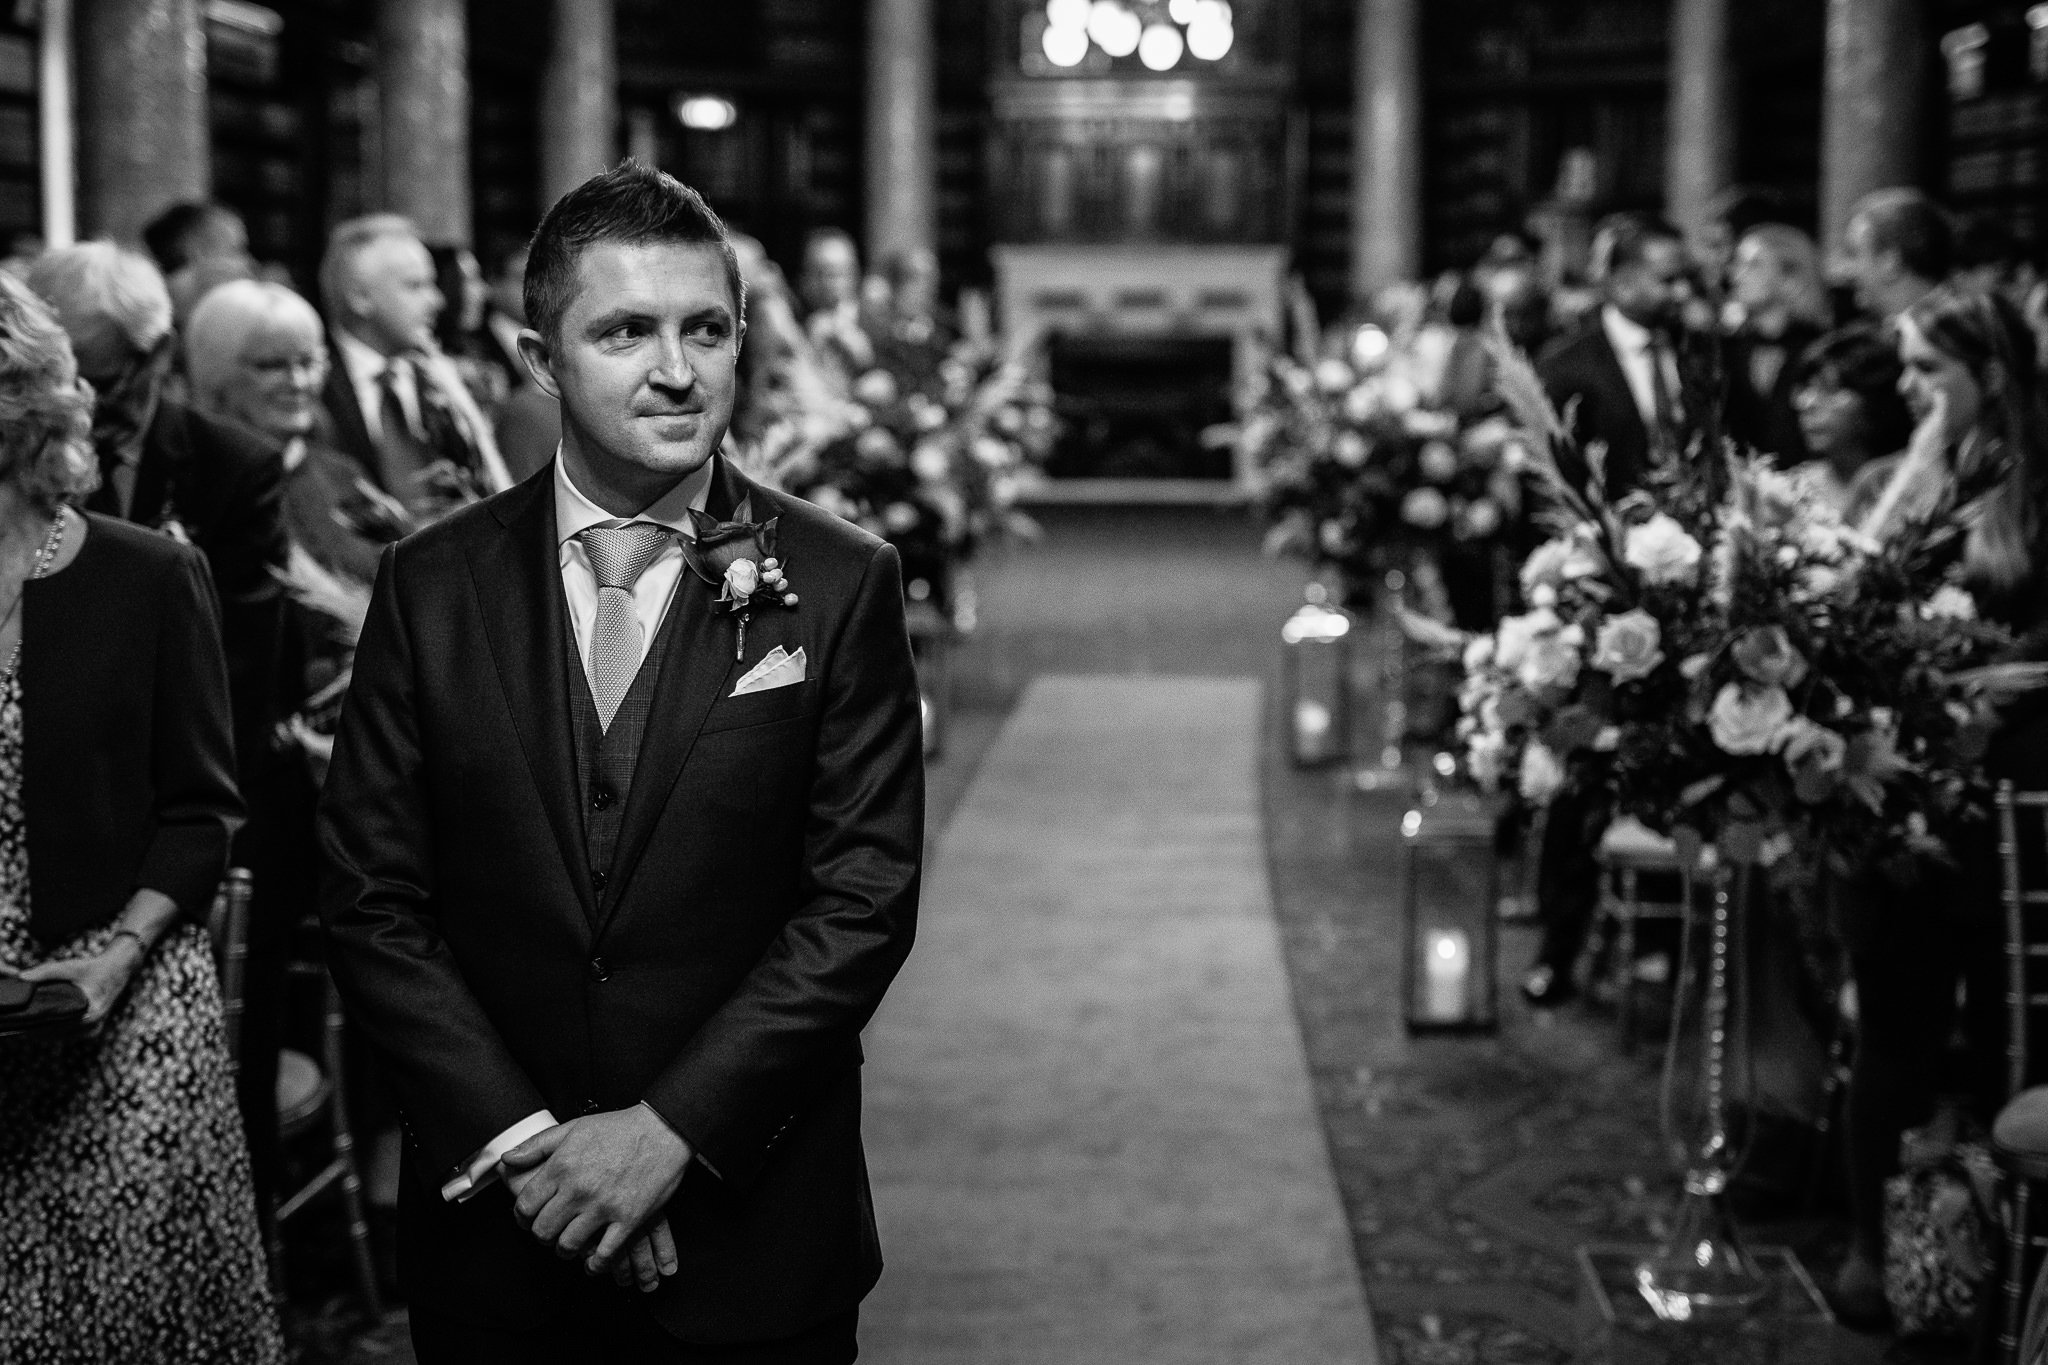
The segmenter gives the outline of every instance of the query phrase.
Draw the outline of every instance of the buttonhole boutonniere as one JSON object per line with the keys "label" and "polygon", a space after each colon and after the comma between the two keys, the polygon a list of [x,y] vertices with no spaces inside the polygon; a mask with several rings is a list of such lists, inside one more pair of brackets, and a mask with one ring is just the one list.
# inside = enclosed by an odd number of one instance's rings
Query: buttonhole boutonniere
{"label": "buttonhole boutonniere", "polygon": [[740,506],[734,521],[723,522],[703,512],[690,511],[697,537],[685,546],[685,560],[695,575],[718,591],[714,609],[737,618],[736,658],[743,657],[747,624],[754,610],[778,607],[795,608],[800,599],[790,588],[782,561],[776,557],[777,518],[760,523],[750,522],[751,499]]}

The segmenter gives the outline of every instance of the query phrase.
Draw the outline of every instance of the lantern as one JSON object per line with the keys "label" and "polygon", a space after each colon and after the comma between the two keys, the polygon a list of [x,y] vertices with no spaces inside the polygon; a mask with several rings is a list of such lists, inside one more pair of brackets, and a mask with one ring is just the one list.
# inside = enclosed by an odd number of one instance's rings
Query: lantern
{"label": "lantern", "polygon": [[1497,1026],[1497,914],[1499,878],[1495,849],[1496,811],[1476,797],[1431,792],[1403,817],[1401,858],[1404,935],[1403,1015],[1409,1033],[1489,1031]]}
{"label": "lantern", "polygon": [[1351,719],[1350,646],[1353,621],[1349,613],[1329,603],[1327,587],[1316,581],[1306,588],[1306,602],[1283,624],[1282,693],[1287,709],[1285,720],[1290,756],[1296,767],[1312,767],[1344,759],[1349,755]]}

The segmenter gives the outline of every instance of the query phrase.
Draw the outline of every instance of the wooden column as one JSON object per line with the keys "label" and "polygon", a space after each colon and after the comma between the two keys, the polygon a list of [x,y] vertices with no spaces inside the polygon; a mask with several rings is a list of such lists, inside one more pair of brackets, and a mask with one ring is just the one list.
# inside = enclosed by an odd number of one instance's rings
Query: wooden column
{"label": "wooden column", "polygon": [[1848,219],[1858,198],[1877,188],[1918,184],[1921,99],[1925,58],[1920,0],[1828,0],[1820,187],[1821,242],[1826,253],[1839,252]]}
{"label": "wooden column", "polygon": [[1387,286],[1419,279],[1422,267],[1422,79],[1419,31],[1420,0],[1358,0],[1354,66],[1355,100],[1352,172],[1352,294],[1362,303]]}
{"label": "wooden column", "polygon": [[472,246],[472,207],[470,161],[470,98],[465,0],[379,0],[375,33],[380,110],[382,206],[412,218],[426,242]]}
{"label": "wooden column", "polygon": [[618,158],[618,68],[613,0],[554,0],[552,42],[542,84],[540,115],[541,204],[545,207],[589,177],[611,167]]}
{"label": "wooden column", "polygon": [[131,244],[139,243],[142,227],[171,203],[207,196],[211,182],[205,43],[198,0],[85,0],[76,13],[79,186],[84,230]]}
{"label": "wooden column", "polygon": [[866,245],[869,261],[876,264],[893,252],[915,248],[935,249],[937,222],[935,26],[931,0],[870,0],[869,16],[865,151]]}
{"label": "wooden column", "polygon": [[1712,198],[1734,181],[1736,113],[1730,54],[1730,0],[1674,0],[1671,24],[1666,179],[1666,213],[1678,226],[1690,232],[1701,226]]}

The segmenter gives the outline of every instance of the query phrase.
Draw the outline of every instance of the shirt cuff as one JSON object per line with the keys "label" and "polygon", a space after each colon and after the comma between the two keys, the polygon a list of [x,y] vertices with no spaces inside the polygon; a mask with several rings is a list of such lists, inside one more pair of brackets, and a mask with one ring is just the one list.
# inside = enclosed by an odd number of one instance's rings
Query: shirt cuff
{"label": "shirt cuff", "polygon": [[550,1111],[543,1109],[509,1127],[465,1161],[458,1173],[440,1188],[443,1201],[464,1202],[499,1180],[498,1165],[505,1153],[557,1124]]}

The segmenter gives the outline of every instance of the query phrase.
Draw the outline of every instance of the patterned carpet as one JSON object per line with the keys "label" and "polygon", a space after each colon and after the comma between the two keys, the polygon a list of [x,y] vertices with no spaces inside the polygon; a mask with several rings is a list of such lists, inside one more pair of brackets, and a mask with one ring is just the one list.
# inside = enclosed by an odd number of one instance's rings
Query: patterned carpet
{"label": "patterned carpet", "polygon": [[[1622,1056],[1612,1020],[1574,1006],[1550,1016],[1529,1014],[1510,987],[1535,946],[1526,931],[1510,930],[1503,944],[1504,1022],[1498,1037],[1407,1040],[1399,1024],[1394,846],[1402,801],[1350,792],[1336,775],[1292,771],[1271,743],[1270,685],[1264,795],[1271,883],[1298,1020],[1328,1146],[1386,1365],[1503,1365],[1573,1358],[1574,1246],[1586,1240],[1638,1240],[1654,1235],[1671,1193],[1654,1138],[1652,1048]],[[932,771],[932,831],[940,831],[1023,689],[1039,674],[1077,672],[1276,677],[1277,626],[1299,597],[1299,570],[1259,558],[1257,528],[1241,515],[1197,510],[1142,512],[1078,508],[1047,517],[1047,541],[979,569],[983,628],[958,656],[958,711],[948,754]],[[323,1272],[316,1246],[297,1285],[306,1360],[407,1361],[401,1320],[367,1333],[353,1317],[340,1258]],[[1840,1254],[1840,1223],[1819,1218],[1762,1223],[1752,1235],[1797,1246],[1819,1276]],[[1831,1358],[1843,1365],[1956,1359],[1841,1331]]]}

